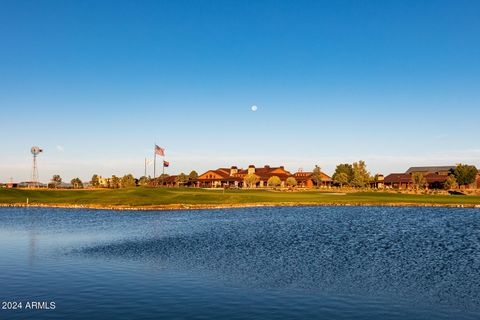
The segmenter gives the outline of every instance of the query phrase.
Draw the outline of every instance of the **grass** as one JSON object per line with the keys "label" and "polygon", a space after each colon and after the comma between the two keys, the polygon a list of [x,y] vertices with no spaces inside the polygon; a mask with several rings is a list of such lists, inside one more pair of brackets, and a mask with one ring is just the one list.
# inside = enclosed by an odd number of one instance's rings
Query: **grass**
{"label": "grass", "polygon": [[17,189],[0,189],[0,204],[25,204],[28,198],[30,204],[109,206],[119,206],[140,207],[174,205],[231,205],[296,203],[301,204],[369,204],[385,205],[389,204],[436,205],[480,205],[480,196],[425,195],[418,195],[380,192],[362,192],[348,193],[343,195],[318,191],[296,192],[276,192],[265,190],[211,190],[184,188],[147,188],[140,187],[127,189],[73,190]]}

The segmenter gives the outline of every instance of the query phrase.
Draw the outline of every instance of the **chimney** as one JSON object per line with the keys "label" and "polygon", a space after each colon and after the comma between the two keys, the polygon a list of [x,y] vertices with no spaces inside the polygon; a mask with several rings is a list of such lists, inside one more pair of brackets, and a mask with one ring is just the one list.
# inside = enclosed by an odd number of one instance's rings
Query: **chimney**
{"label": "chimney", "polygon": [[232,166],[230,170],[230,176],[232,176],[238,173],[238,168],[236,166]]}
{"label": "chimney", "polygon": [[265,165],[264,168],[266,169],[270,169],[270,166],[269,165]]}
{"label": "chimney", "polygon": [[248,174],[252,174],[255,173],[255,166],[253,165],[249,165],[248,170]]}

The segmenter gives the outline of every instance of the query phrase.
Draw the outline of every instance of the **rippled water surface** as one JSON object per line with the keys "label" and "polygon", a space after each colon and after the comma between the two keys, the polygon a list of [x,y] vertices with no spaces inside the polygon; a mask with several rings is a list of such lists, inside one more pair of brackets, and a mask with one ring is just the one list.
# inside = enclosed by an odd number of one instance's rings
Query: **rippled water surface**
{"label": "rippled water surface", "polygon": [[[289,207],[191,211],[151,212],[122,212],[68,209],[0,208],[0,301],[23,302],[22,310],[0,310],[0,319],[108,319],[255,319],[480,319],[480,209],[349,207]],[[37,310],[25,309],[25,303],[33,301],[55,302],[55,309]]]}

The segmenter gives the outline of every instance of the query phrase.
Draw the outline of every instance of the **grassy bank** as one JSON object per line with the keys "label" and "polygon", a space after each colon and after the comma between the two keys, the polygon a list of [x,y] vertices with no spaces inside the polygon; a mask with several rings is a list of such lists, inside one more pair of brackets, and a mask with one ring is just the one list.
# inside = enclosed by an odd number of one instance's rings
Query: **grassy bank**
{"label": "grassy bank", "polygon": [[345,205],[411,205],[480,206],[480,196],[425,195],[419,195],[377,192],[361,192],[342,194],[329,193],[316,191],[300,192],[277,192],[265,190],[210,190],[183,188],[132,188],[128,189],[74,190],[43,190],[21,189],[0,189],[0,205],[26,204],[28,197],[29,205],[52,205],[104,207],[165,207],[177,205],[199,207],[216,206],[271,205],[289,204],[316,205],[326,204]]}

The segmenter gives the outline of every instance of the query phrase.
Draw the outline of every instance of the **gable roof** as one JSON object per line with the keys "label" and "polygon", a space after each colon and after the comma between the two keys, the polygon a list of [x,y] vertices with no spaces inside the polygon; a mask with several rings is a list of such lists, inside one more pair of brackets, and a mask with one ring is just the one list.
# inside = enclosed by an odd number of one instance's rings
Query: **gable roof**
{"label": "gable roof", "polygon": [[409,174],[415,172],[427,172],[432,173],[441,172],[445,172],[455,170],[456,167],[454,166],[421,166],[417,167],[411,167],[404,173]]}
{"label": "gable roof", "polygon": [[[229,171],[225,171],[224,167],[219,169],[215,170],[209,170],[206,172],[200,175],[199,176],[197,179],[202,180],[208,180],[206,179],[214,180],[218,180],[218,177],[220,177],[220,179],[229,178],[230,176]],[[206,176],[208,174],[211,173],[217,177],[210,178]]]}
{"label": "gable roof", "polygon": [[[301,171],[303,172],[298,172],[294,173],[294,176],[297,181],[304,181],[312,179],[313,172],[305,172]],[[332,178],[323,172],[321,172],[321,177],[322,181],[332,181]]]}
{"label": "gable roof", "polygon": [[[385,178],[383,182],[388,184],[391,183],[412,183],[412,177],[410,174],[406,173],[392,173],[385,177]],[[429,173],[424,176],[426,182],[429,183],[441,183],[445,182],[448,177],[448,176],[444,175],[440,175],[435,173]]]}

